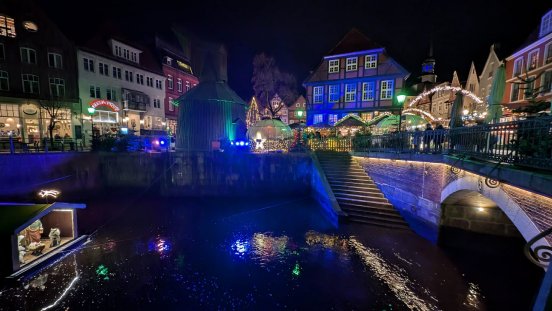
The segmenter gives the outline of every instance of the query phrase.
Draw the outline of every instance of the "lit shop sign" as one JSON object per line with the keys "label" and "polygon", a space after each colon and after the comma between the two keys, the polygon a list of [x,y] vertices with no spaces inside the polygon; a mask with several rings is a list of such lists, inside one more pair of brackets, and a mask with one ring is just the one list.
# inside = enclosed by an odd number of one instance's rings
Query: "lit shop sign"
{"label": "lit shop sign", "polygon": [[95,108],[95,109],[101,106],[103,106],[107,107],[113,111],[117,113],[120,109],[116,104],[107,100],[99,99],[91,102],[90,103],[90,107]]}
{"label": "lit shop sign", "polygon": [[183,62],[177,60],[177,62],[178,66],[191,72],[192,72],[192,71],[191,67],[187,64]]}

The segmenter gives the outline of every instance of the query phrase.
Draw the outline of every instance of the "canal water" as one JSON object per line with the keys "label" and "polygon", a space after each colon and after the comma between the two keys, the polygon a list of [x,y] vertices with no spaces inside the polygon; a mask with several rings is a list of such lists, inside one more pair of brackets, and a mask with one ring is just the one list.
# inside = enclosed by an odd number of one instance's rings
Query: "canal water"
{"label": "canal water", "polygon": [[529,310],[543,274],[524,259],[521,251],[510,253],[492,253],[490,244],[478,246],[471,243],[469,248],[438,246],[409,231],[401,231],[351,224],[335,229],[325,219],[316,203],[308,198],[289,199],[173,199],[143,198],[131,200],[123,198],[88,202],[88,208],[78,214],[80,230],[92,232],[90,241],[42,270],[15,284],[4,286],[0,292],[0,310]]}

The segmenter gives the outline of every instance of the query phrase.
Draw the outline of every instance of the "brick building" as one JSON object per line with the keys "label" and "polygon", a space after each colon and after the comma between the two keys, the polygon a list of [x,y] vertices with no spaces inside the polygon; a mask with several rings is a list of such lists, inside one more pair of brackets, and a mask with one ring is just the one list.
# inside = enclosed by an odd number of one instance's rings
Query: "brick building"
{"label": "brick building", "polygon": [[165,114],[169,131],[172,135],[176,135],[178,111],[178,104],[175,100],[195,86],[200,82],[194,74],[190,61],[183,50],[178,43],[171,40],[172,36],[168,36],[164,38],[157,36],[155,42],[156,47],[159,60],[162,64],[163,73],[166,79],[166,83],[165,88],[166,94],[164,102]]}
{"label": "brick building", "polygon": [[320,123],[331,124],[350,113],[356,114],[366,120],[370,120],[374,116],[386,111],[398,113],[401,108],[397,105],[395,95],[403,86],[405,80],[409,74],[404,68],[389,56],[384,48],[369,39],[356,29],[352,29],[323,59],[319,66],[307,77],[303,84],[307,91],[307,124],[311,125]]}

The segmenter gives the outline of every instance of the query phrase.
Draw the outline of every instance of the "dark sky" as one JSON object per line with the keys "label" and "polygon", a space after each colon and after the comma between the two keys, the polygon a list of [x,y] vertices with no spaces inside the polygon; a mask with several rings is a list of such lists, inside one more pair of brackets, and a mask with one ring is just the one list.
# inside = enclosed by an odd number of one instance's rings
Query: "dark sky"
{"label": "dark sky", "polygon": [[430,38],[434,40],[434,56],[437,61],[436,68],[439,80],[450,80],[453,70],[458,70],[461,80],[466,80],[471,60],[480,74],[492,43],[499,43],[498,57],[504,58],[520,47],[539,24],[541,16],[552,7],[547,1],[526,1],[514,4],[501,0],[430,1],[426,0],[385,1],[351,0],[332,1],[270,0],[244,1],[216,0],[162,0],[150,1],[112,0],[98,0],[87,2],[68,0],[36,0],[70,38],[92,35],[97,26],[108,20],[135,25],[135,32],[151,32],[166,27],[174,22],[183,25],[201,37],[226,43],[229,54],[229,83],[246,101],[251,95],[252,58],[256,53],[265,52],[274,56],[281,69],[294,73],[299,83],[304,80],[310,70],[314,70],[324,56],[350,28],[356,27],[367,36],[386,48],[389,54],[416,76],[419,72],[420,64],[428,53]]}

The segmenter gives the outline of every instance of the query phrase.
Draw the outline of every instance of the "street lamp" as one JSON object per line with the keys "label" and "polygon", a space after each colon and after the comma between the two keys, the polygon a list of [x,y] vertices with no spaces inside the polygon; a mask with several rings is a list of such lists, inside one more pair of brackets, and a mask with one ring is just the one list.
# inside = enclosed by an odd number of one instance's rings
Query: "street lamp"
{"label": "street lamp", "polygon": [[402,115],[403,105],[406,98],[406,95],[399,92],[396,97],[397,101],[400,106],[399,117],[399,121],[398,130],[400,133],[401,129]]}
{"label": "street lamp", "polygon": [[90,114],[91,121],[91,125],[92,134],[91,136],[93,141],[94,137],[94,130],[93,117],[95,113],[95,108],[93,107],[88,107],[87,109],[89,116]]}

